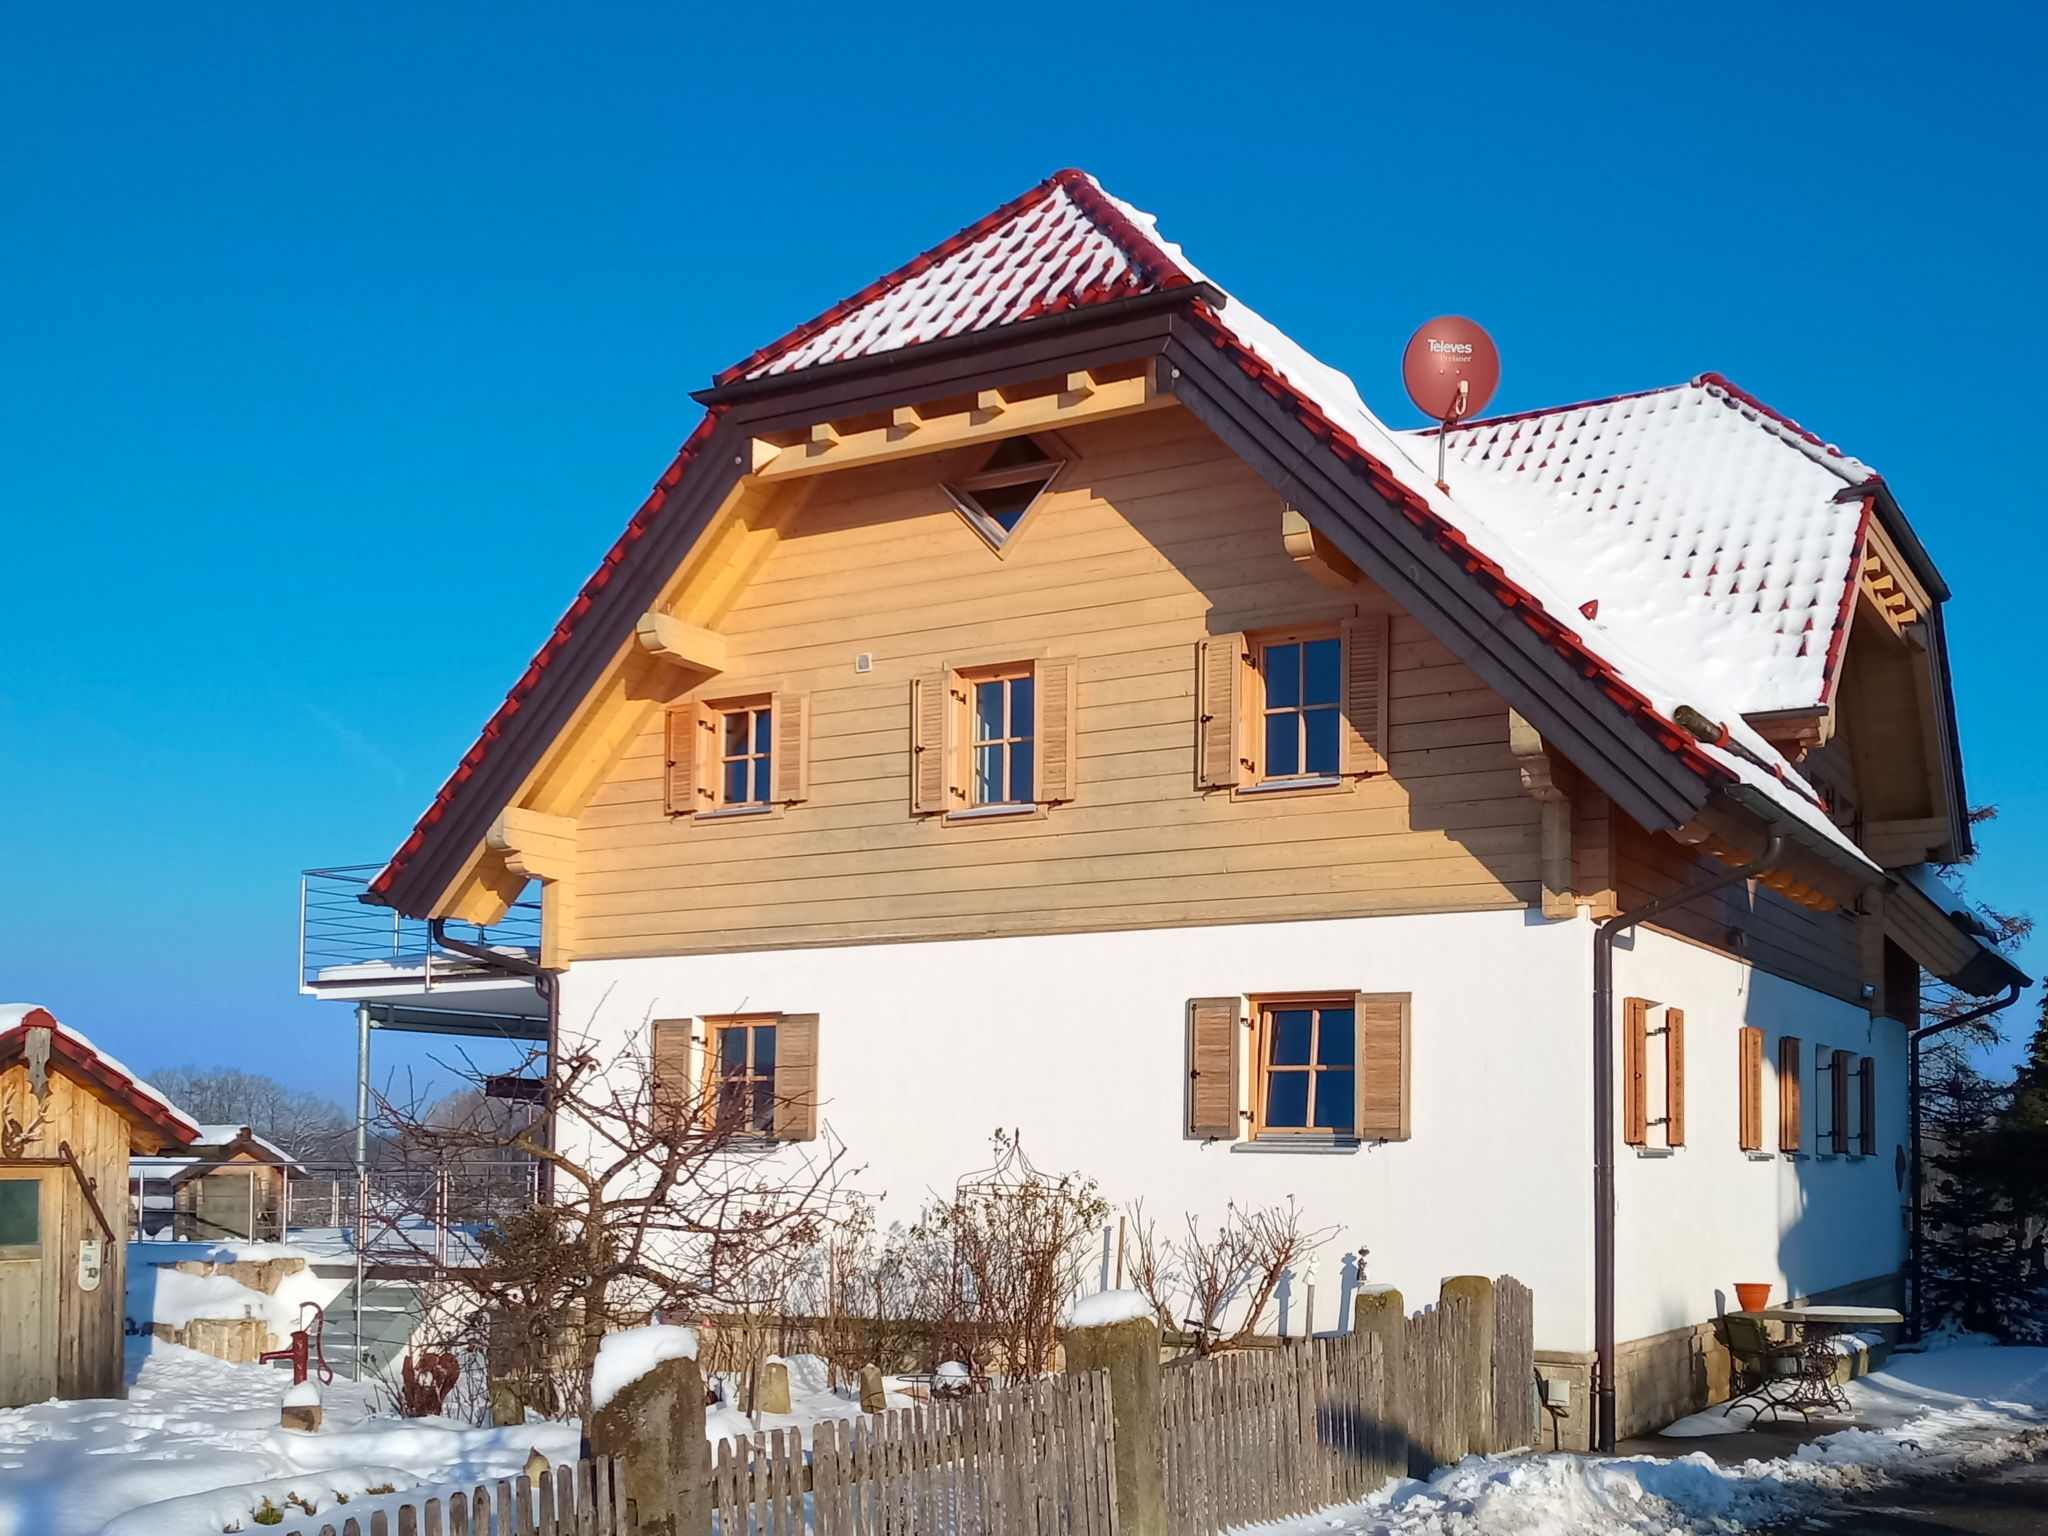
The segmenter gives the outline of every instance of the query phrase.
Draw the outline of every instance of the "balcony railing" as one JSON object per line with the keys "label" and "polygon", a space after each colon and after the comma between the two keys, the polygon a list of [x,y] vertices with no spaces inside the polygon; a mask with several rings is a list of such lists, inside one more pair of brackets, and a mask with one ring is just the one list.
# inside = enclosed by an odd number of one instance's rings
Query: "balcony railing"
{"label": "balcony railing", "polygon": [[[301,987],[423,973],[431,963],[434,974],[453,974],[472,968],[469,961],[445,951],[432,953],[426,922],[359,900],[382,865],[368,864],[306,870],[301,876],[300,977]],[[450,920],[445,931],[449,937],[531,960],[539,955],[541,926],[539,901],[517,900],[500,922],[487,928]]]}

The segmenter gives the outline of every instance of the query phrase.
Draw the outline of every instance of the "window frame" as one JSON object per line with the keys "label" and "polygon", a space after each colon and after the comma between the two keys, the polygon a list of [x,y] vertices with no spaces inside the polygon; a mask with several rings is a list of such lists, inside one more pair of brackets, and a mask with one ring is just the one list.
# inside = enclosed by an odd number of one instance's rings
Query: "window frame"
{"label": "window frame", "polygon": [[[1036,762],[1042,716],[1041,688],[1036,659],[954,670],[957,755],[955,765],[966,803],[950,815],[979,815],[1022,814],[1039,806]],[[1013,684],[1021,679],[1031,681],[1031,717],[1027,734],[1014,734],[1014,721],[1009,718],[1014,690],[1005,689],[1005,730],[1012,733],[989,741],[1003,747],[1005,787],[1012,790],[1013,757],[1020,745],[1031,763],[1032,799],[979,800],[978,749],[985,744],[979,738],[978,688],[986,684]]]}
{"label": "window frame", "polygon": [[[727,815],[760,814],[776,808],[775,724],[776,696],[771,690],[762,692],[704,701],[700,709],[712,722],[698,768],[709,775],[713,788],[711,808],[698,815]],[[726,766],[735,759],[726,756],[726,726],[731,716],[748,713],[753,744],[762,749],[744,757],[750,765],[749,776],[766,778],[765,793],[761,798],[734,802],[726,796]]]}
{"label": "window frame", "polygon": [[[776,1043],[776,1059],[765,1078],[755,1070],[755,1031],[762,1028],[779,1029],[782,1017],[779,1012],[704,1017],[703,1113],[705,1130],[715,1131],[719,1129],[723,1088],[728,1080],[724,1072],[724,1036],[729,1030],[744,1029],[748,1032],[745,1072],[741,1079],[747,1085],[748,1123],[731,1133],[734,1140],[747,1142],[775,1140],[776,1073],[781,1057],[779,1032]],[[766,1129],[752,1123],[759,1116],[754,1104],[758,1083],[765,1081],[770,1085]]]}
{"label": "window frame", "polygon": [[[1343,627],[1337,620],[1253,630],[1245,635],[1246,655],[1241,676],[1241,728],[1247,766],[1238,792],[1255,794],[1337,788],[1346,784],[1343,769],[1347,668]],[[1335,725],[1335,766],[1327,773],[1299,772],[1278,777],[1267,773],[1267,720],[1272,714],[1284,711],[1297,715],[1297,745],[1304,759],[1307,752],[1307,713],[1311,706],[1304,702],[1277,708],[1268,704],[1267,653],[1271,649],[1292,645],[1304,647],[1320,640],[1334,643],[1337,650],[1336,695],[1330,702],[1312,707],[1329,710]],[[1306,693],[1306,665],[1302,665],[1299,686]]]}
{"label": "window frame", "polygon": [[0,1170],[0,1177],[11,1183],[20,1183],[35,1188],[37,1241],[30,1244],[8,1244],[0,1247],[0,1262],[9,1263],[40,1262],[46,1257],[51,1241],[50,1223],[44,1209],[46,1192],[51,1176],[47,1171],[17,1164],[12,1169]]}
{"label": "window frame", "polygon": [[[1251,1032],[1249,1139],[1296,1143],[1352,1143],[1356,1140],[1363,1072],[1358,1036],[1357,992],[1315,992],[1251,996]],[[1274,1068],[1269,1059],[1274,1015],[1280,1011],[1313,1010],[1308,1064]],[[1268,1080],[1275,1070],[1289,1074],[1301,1073],[1311,1080],[1305,1111],[1308,1124],[1301,1126],[1273,1125],[1268,1119]],[[1341,1128],[1315,1126],[1317,1076],[1332,1069],[1349,1071],[1352,1079],[1352,1112],[1349,1126]],[[1316,1061],[1322,1030],[1322,1012],[1339,1008],[1351,1014],[1351,1060],[1347,1068]]]}

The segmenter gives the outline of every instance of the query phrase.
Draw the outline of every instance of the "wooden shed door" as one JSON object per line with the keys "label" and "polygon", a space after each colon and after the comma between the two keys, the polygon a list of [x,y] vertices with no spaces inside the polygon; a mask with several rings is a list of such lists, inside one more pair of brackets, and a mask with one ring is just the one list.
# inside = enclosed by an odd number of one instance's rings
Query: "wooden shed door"
{"label": "wooden shed door", "polygon": [[46,1400],[57,1392],[56,1325],[58,1305],[58,1201],[52,1173],[0,1165],[0,1407],[22,1406]]}

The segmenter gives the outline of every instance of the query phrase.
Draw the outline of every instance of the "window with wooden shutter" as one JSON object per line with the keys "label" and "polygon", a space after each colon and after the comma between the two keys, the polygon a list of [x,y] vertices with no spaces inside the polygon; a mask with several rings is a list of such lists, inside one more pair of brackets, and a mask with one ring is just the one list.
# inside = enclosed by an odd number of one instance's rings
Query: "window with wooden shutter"
{"label": "window with wooden shutter", "polygon": [[818,1132],[818,1096],[819,1014],[781,1014],[777,1020],[775,1099],[773,1134],[778,1141],[806,1141],[816,1139]]}
{"label": "window with wooden shutter", "polygon": [[1857,1131],[1858,1151],[1864,1156],[1874,1156],[1876,1149],[1876,1096],[1874,1078],[1875,1058],[1863,1057],[1860,1062],[1858,1077],[1858,1093],[1859,1107]]}
{"label": "window with wooden shutter", "polygon": [[807,799],[809,743],[809,714],[807,693],[780,692],[773,695],[771,704],[773,753],[771,767],[772,801],[790,805]]}
{"label": "window with wooden shutter", "polygon": [[1665,1064],[1665,1141],[1667,1146],[1678,1147],[1686,1143],[1685,1110],[1686,1089],[1685,1076],[1685,1015],[1680,1008],[1666,1007],[1664,1022]]}
{"label": "window with wooden shutter", "polygon": [[1411,1134],[1411,1028],[1412,994],[1405,993],[1359,993],[1354,996],[1358,1034],[1357,1136],[1363,1140],[1407,1140]]}
{"label": "window with wooden shutter", "polygon": [[1035,733],[1036,764],[1035,797],[1040,804],[1056,804],[1074,800],[1077,771],[1078,681],[1079,664],[1073,657],[1043,658],[1034,663],[1037,717]]}
{"label": "window with wooden shutter", "polygon": [[693,1068],[695,1020],[685,1019],[656,1019],[650,1023],[649,1056],[650,1089],[654,1110],[658,1118],[672,1118],[686,1113],[695,1096],[695,1076]]}
{"label": "window with wooden shutter", "polygon": [[1799,1152],[1802,1142],[1801,1095],[1801,1076],[1802,1054],[1801,1042],[1797,1037],[1781,1036],[1778,1049],[1777,1079],[1779,1122],[1779,1149],[1784,1152]]}
{"label": "window with wooden shutter", "polygon": [[956,765],[954,680],[950,672],[939,672],[912,680],[912,811],[919,815],[942,815],[965,803],[959,794]]}
{"label": "window with wooden shutter", "polygon": [[1740,1150],[1751,1151],[1761,1150],[1763,1145],[1762,1072],[1764,1034],[1761,1029],[1744,1025],[1738,1032],[1739,1143]]}
{"label": "window with wooden shutter", "polygon": [[1852,1059],[1848,1052],[1837,1050],[1829,1053],[1828,1082],[1831,1102],[1830,1149],[1838,1155],[1846,1155],[1850,1149],[1850,1096],[1849,1070]]}
{"label": "window with wooden shutter", "polygon": [[1240,1048],[1245,1000],[1240,996],[1192,998],[1188,1004],[1186,1135],[1189,1139],[1236,1140],[1240,1129]]}
{"label": "window with wooden shutter", "polygon": [[1348,776],[1387,772],[1385,724],[1389,683],[1389,615],[1375,612],[1341,624],[1345,686],[1340,771]]}
{"label": "window with wooden shutter", "polygon": [[704,707],[694,702],[671,707],[666,714],[665,746],[666,764],[666,812],[673,816],[693,815],[715,806],[715,790],[703,768],[709,724]]}
{"label": "window with wooden shutter", "polygon": [[1627,1145],[1642,1146],[1648,1142],[1648,1000],[1629,996],[1624,1002],[1622,1040],[1623,1137]]}
{"label": "window with wooden shutter", "polygon": [[1236,788],[1243,781],[1242,714],[1246,639],[1240,632],[1205,639],[1198,647],[1197,708],[1197,778],[1203,788]]}

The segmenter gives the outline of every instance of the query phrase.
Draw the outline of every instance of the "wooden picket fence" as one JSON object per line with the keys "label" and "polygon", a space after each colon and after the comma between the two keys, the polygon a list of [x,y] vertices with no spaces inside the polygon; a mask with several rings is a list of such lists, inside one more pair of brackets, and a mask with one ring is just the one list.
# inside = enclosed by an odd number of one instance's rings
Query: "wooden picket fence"
{"label": "wooden picket fence", "polygon": [[613,1457],[600,1457],[542,1472],[537,1481],[524,1476],[427,1495],[396,1509],[295,1529],[290,1536],[631,1536],[614,1492],[624,1486],[623,1464]]}
{"label": "wooden picket fence", "polygon": [[1167,1527],[1171,1536],[1213,1536],[1232,1527],[1294,1516],[1366,1496],[1392,1476],[1420,1475],[1472,1452],[1519,1449],[1535,1443],[1532,1296],[1525,1286],[1506,1278],[1495,1283],[1494,1348],[1482,1359],[1473,1349],[1473,1301],[1451,1294],[1432,1310],[1404,1320],[1398,1337],[1402,1360],[1388,1361],[1380,1335],[1359,1333],[1178,1361],[1165,1370],[1162,1389]]}
{"label": "wooden picket fence", "polygon": [[1114,1445],[1107,1373],[1092,1371],[848,1421],[815,1425],[808,1466],[797,1435],[785,1431],[718,1444],[712,1475],[715,1536],[805,1536],[807,1495],[813,1536],[1116,1536]]}
{"label": "wooden picket fence", "polygon": [[1239,1351],[1202,1359],[1190,1357],[1165,1370],[1162,1385],[1163,1447],[1168,1530],[1172,1536],[1203,1536],[1364,1496],[1407,1465],[1404,1445],[1383,1414],[1384,1375],[1378,1338],[1364,1335],[1322,1339],[1285,1349]]}

